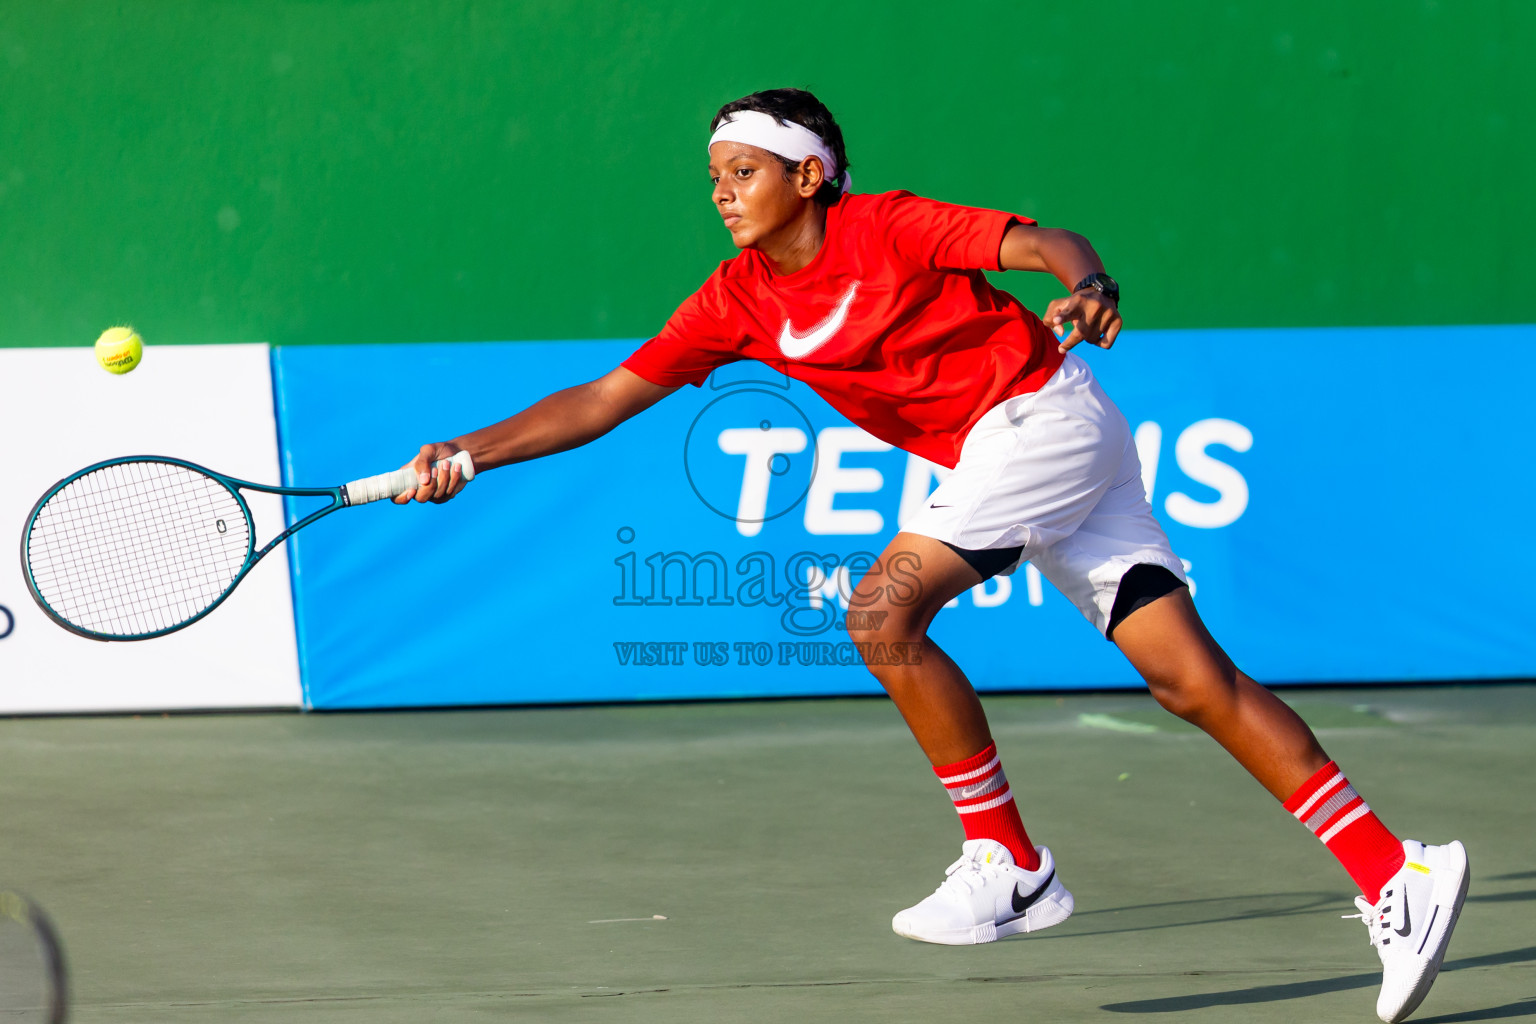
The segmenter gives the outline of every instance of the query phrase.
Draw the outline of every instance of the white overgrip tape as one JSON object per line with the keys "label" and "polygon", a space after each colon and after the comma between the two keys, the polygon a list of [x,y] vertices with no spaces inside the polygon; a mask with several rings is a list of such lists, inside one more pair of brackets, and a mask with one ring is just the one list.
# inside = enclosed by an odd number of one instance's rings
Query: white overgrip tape
{"label": "white overgrip tape", "polygon": [[[418,473],[407,466],[402,469],[365,478],[344,485],[347,505],[358,505],[391,498],[415,489],[419,483]],[[439,460],[433,463],[433,469],[447,469],[454,465],[460,467],[462,479],[466,482],[472,480],[475,474],[472,459],[467,452],[461,451],[445,460]]]}

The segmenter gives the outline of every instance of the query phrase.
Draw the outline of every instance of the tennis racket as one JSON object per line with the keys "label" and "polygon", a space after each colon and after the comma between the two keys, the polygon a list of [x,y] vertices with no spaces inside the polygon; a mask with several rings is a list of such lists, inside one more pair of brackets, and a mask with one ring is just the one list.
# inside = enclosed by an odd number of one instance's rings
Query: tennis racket
{"label": "tennis racket", "polygon": [[66,966],[56,931],[40,907],[21,894],[0,890],[0,1024],[64,1024],[67,1010]]}
{"label": "tennis racket", "polygon": [[[273,487],[232,478],[179,459],[149,456],[113,459],[90,466],[57,483],[43,495],[28,518],[21,540],[21,560],[32,596],[47,615],[64,628],[85,637],[106,641],[141,640],[161,636],[195,623],[218,606],[261,558],[299,530],[340,508],[396,497],[417,487],[417,473],[407,468],[328,488]],[[330,497],[330,503],[290,526],[258,550],[252,517],[241,489],[295,497]],[[466,482],[475,476],[469,453],[460,452],[433,465],[444,470],[457,463]]]}

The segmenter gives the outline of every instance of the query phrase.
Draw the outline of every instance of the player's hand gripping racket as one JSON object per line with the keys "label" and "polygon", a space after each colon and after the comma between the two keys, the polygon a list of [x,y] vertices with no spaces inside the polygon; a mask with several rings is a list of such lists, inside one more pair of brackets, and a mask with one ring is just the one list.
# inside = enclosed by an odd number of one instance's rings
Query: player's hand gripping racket
{"label": "player's hand gripping racket", "polygon": [[[110,460],[85,468],[53,486],[34,507],[22,535],[21,559],[32,597],[56,623],[80,635],[97,640],[142,640],[164,635],[197,621],[218,606],[259,560],[294,533],[340,508],[396,497],[417,487],[418,475],[409,467],[330,488],[274,487],[231,478],[186,461],[164,457],[142,456]],[[240,489],[297,497],[331,497],[331,503],[302,519],[257,550],[252,517]],[[445,472],[456,464],[467,482],[475,475],[468,452],[432,464]]]}
{"label": "player's hand gripping racket", "polygon": [[0,890],[0,1021],[4,1024],[64,1024],[67,1008],[66,969],[61,946],[51,922],[37,905],[18,893]]}

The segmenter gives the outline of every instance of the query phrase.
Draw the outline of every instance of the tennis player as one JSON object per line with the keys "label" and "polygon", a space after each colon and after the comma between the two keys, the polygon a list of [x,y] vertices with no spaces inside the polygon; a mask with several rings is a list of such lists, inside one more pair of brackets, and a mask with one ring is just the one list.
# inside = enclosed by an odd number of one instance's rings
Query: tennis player
{"label": "tennis player", "polygon": [[[1330,849],[1362,891],[1356,903],[1385,969],[1377,1011],[1383,1021],[1400,1021],[1418,1006],[1437,974],[1467,889],[1467,859],[1460,842],[1437,846],[1399,839],[1384,826],[1294,711],[1239,670],[1205,629],[1190,596],[1183,570],[1149,507],[1130,428],[1073,348],[1083,342],[1109,349],[1120,331],[1119,288],[1084,237],[1015,214],[946,204],[903,192],[853,194],[842,132],[828,109],[807,91],[780,89],[753,94],[720,108],[708,146],[711,199],[740,253],[717,269],[653,338],[606,376],[553,394],[497,425],[423,448],[413,463],[421,486],[396,501],[446,501],[463,489],[458,470],[428,473],[430,462],[466,450],[479,472],[577,447],[599,437],[687,383],[698,387],[714,369],[735,360],[755,359],[804,382],[869,434],[953,471],[900,530],[853,594],[863,620],[880,626],[851,630],[853,641],[918,644],[921,660],[869,666],[898,707],[959,814],[966,840],[938,890],[892,919],[897,934],[944,945],[980,943],[1065,922],[1075,906],[1050,850],[1032,842],[1023,825],[976,693],[959,666],[927,636],[928,624],[949,599],[1030,560],[1137,669],[1162,707],[1207,732]],[[1002,270],[1050,273],[1070,290],[1039,318],[982,274]],[[900,552],[917,565],[918,592],[886,584],[881,567]]]}

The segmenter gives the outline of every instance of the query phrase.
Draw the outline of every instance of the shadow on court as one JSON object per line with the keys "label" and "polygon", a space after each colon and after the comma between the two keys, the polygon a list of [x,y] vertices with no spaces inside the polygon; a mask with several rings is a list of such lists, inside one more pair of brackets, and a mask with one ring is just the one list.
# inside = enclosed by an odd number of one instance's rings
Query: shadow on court
{"label": "shadow on court", "polygon": [[1536,1015],[1536,999],[1528,999],[1522,1001],[1482,1010],[1423,1018],[1417,1018],[1418,1024],[1458,1024],[1458,1022],[1467,1022],[1531,1017]]}
{"label": "shadow on court", "polygon": [[1536,890],[1525,890],[1517,892],[1469,895],[1467,901],[1471,903],[1488,903],[1521,902],[1536,899]]}
{"label": "shadow on court", "polygon": [[[1103,1005],[1101,1009],[1119,1013],[1159,1013],[1182,1012],[1219,1006],[1233,1006],[1298,999],[1305,997],[1360,988],[1376,989],[1382,980],[1379,972],[1333,978],[1260,986],[1226,992],[1211,993],[1195,996],[1133,1001]],[[1536,962],[1536,945],[1506,952],[1449,961],[1442,966],[1442,975],[1453,971]],[[1438,1021],[1494,1019],[1518,1015],[1507,1011],[1516,1006],[1536,1007],[1536,1001],[1525,1001],[1486,1011],[1476,1011],[1432,1019]]]}
{"label": "shadow on court", "polygon": [[1108,934],[1120,934],[1318,913],[1348,903],[1352,897],[1337,892],[1301,893],[1292,892],[1241,896],[1228,896],[1160,902],[1098,910],[1076,911],[1073,920],[1080,926],[1069,931],[1059,928],[1039,934],[1034,941],[1078,939]]}

